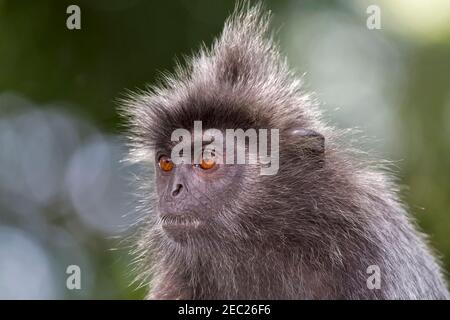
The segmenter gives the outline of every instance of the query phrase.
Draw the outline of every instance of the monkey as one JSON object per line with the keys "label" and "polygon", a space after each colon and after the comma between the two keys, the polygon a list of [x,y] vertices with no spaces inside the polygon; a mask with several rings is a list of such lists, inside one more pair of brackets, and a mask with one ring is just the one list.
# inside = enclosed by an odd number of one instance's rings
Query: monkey
{"label": "monkey", "polygon": [[[449,294],[440,262],[399,197],[399,191],[391,172],[363,158],[344,139],[345,133],[325,122],[316,97],[304,89],[304,81],[291,70],[269,31],[271,14],[260,5],[240,4],[226,21],[223,31],[210,48],[202,47],[199,52],[180,66],[160,84],[130,95],[121,102],[120,111],[126,122],[130,152],[127,161],[141,164],[145,171],[137,177],[139,196],[138,210],[141,214],[135,251],[137,280],[148,288],[147,299],[449,299]],[[201,121],[204,129],[213,128],[219,130],[260,128],[279,129],[279,169],[275,175],[260,175],[258,169],[264,164],[217,164],[202,160],[198,164],[186,163],[175,164],[170,158],[173,147],[172,133],[180,127],[191,132],[195,121]],[[370,282],[378,276],[378,282]]]}

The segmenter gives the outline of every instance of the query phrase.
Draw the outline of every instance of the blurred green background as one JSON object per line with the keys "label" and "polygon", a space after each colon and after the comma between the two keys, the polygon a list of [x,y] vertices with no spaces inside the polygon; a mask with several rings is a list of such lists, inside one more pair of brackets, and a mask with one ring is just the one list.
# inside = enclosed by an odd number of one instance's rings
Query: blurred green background
{"label": "blurred green background", "polygon": [[[173,70],[174,58],[193,53],[203,41],[208,45],[221,30],[224,21],[235,5],[232,1],[145,1],[141,0],[51,1],[0,0],[0,298],[142,298],[145,290],[129,283],[133,278],[128,247],[119,240],[132,233],[134,220],[132,190],[128,182],[130,175],[138,170],[119,163],[125,151],[120,133],[120,120],[116,112],[117,100],[129,91],[155,82],[162,71]],[[264,1],[274,14],[273,26],[282,49],[297,72],[304,74],[308,90],[314,91],[322,102],[326,115],[336,126],[359,128],[367,138],[361,146],[375,156],[393,161],[402,190],[401,195],[436,249],[442,254],[446,270],[450,269],[450,3],[446,0],[298,1]],[[82,290],[66,290],[66,267],[71,264],[80,265],[82,272]],[[68,30],[66,9],[71,3],[81,7],[81,30]],[[381,8],[381,30],[368,30],[366,9],[371,3]]]}

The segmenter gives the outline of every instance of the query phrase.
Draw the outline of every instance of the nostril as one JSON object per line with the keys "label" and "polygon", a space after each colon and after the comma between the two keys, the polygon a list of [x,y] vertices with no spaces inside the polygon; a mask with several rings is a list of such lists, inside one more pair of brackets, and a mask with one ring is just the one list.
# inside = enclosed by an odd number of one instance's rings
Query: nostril
{"label": "nostril", "polygon": [[172,196],[175,197],[179,194],[180,194],[183,188],[184,187],[180,184],[177,184],[172,192]]}

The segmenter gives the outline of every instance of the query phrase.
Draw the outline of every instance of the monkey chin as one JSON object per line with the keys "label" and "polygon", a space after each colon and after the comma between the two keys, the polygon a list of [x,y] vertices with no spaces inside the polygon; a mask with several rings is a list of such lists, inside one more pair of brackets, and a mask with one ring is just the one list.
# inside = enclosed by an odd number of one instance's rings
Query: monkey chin
{"label": "monkey chin", "polygon": [[176,242],[183,243],[196,236],[204,225],[203,221],[197,218],[191,216],[181,215],[163,215],[160,220],[160,223],[163,230],[168,237]]}

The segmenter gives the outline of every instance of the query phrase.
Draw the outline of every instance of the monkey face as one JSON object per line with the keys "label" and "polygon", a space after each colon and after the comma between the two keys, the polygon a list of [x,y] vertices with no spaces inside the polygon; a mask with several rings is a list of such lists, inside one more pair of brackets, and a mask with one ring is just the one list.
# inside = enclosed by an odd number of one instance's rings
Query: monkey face
{"label": "monkey face", "polygon": [[244,165],[217,164],[212,161],[201,160],[199,164],[174,164],[170,158],[170,152],[160,150],[156,155],[156,184],[159,201],[158,209],[159,223],[167,236],[175,241],[179,241],[201,237],[211,237],[223,222],[222,214],[227,204],[227,199],[231,199],[238,190],[244,169]]}

